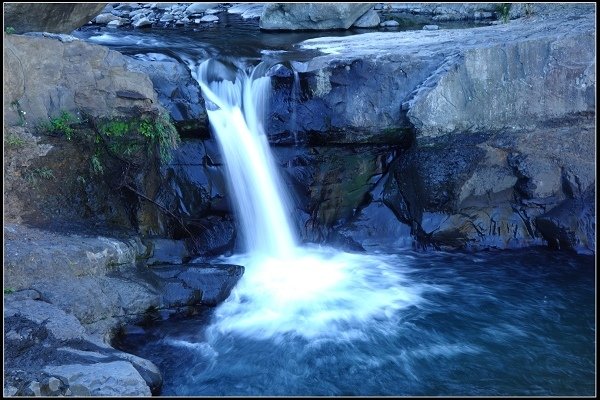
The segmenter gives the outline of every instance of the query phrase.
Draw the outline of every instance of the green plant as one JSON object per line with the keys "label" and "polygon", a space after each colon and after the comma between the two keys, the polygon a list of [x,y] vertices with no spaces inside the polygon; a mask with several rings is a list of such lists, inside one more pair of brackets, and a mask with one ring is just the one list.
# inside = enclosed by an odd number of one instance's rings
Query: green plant
{"label": "green plant", "polygon": [[147,119],[142,119],[138,128],[138,132],[143,136],[150,140],[154,144],[158,144],[160,157],[163,162],[167,162],[171,160],[171,150],[177,148],[180,142],[180,138],[175,127],[172,123],[168,114],[161,113],[153,122]]}
{"label": "green plant", "polygon": [[159,155],[162,161],[169,161],[171,157],[171,150],[177,147],[180,141],[179,136],[175,127],[170,120],[169,114],[160,114],[155,117],[144,116],[138,119],[136,118],[126,120],[120,119],[115,119],[98,123],[98,130],[99,134],[95,139],[96,144],[104,142],[110,154],[126,161],[132,156],[137,154],[145,148],[149,152],[158,146]]}
{"label": "green plant", "polygon": [[22,126],[26,125],[26,121],[25,118],[26,112],[22,110],[20,104],[18,100],[14,100],[10,104],[17,112],[19,119],[18,126]]}
{"label": "green plant", "polygon": [[11,294],[15,292],[15,289],[13,288],[7,287],[5,288],[4,289],[4,294]]}
{"label": "green plant", "polygon": [[97,174],[101,174],[105,171],[100,160],[100,157],[98,152],[96,152],[90,159],[90,161],[93,173]]}
{"label": "green plant", "polygon": [[27,172],[25,178],[30,184],[35,185],[38,183],[39,179],[52,180],[56,179],[51,168],[44,167],[35,168]]}
{"label": "green plant", "polygon": [[14,27],[10,26],[7,27],[6,26],[4,30],[6,34],[11,35],[9,34],[14,34],[16,31]]}
{"label": "green plant", "polygon": [[17,148],[23,147],[25,145],[26,141],[20,137],[16,135],[8,135],[5,139],[5,143],[8,147]]}
{"label": "green plant", "polygon": [[509,20],[510,15],[510,11],[512,4],[510,3],[501,3],[497,5],[497,12],[501,19],[503,23],[507,23]]}
{"label": "green plant", "polygon": [[74,125],[79,122],[73,115],[66,111],[62,111],[59,116],[54,118],[50,119],[49,123],[44,126],[45,130],[52,134],[61,134],[65,136],[68,140],[72,140],[75,133]]}
{"label": "green plant", "polygon": [[112,120],[102,125],[101,128],[102,133],[109,137],[122,137],[131,130],[130,123],[124,121],[118,120]]}

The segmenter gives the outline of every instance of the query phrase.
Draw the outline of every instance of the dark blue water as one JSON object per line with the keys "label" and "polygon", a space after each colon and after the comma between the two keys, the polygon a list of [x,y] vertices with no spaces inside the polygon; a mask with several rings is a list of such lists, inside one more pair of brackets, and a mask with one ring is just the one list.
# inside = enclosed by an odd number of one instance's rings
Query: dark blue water
{"label": "dark blue water", "polygon": [[[154,361],[164,374],[164,386],[161,395],[246,396],[358,396],[593,396],[595,392],[595,261],[593,257],[535,249],[517,251],[483,252],[477,254],[403,251],[384,256],[404,279],[404,287],[430,288],[420,292],[420,300],[389,312],[371,316],[358,325],[343,319],[329,331],[307,337],[297,330],[261,337],[257,333],[221,332],[215,328],[224,314],[210,307],[194,318],[167,320],[127,336],[119,347]],[[366,302],[368,295],[357,292]]]}

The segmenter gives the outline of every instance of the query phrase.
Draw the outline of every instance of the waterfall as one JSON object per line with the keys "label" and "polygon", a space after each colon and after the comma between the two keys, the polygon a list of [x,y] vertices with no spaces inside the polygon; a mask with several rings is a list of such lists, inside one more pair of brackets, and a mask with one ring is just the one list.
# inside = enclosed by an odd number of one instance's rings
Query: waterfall
{"label": "waterfall", "polygon": [[296,246],[296,239],[291,226],[290,204],[278,173],[278,168],[273,159],[263,125],[263,121],[270,91],[271,82],[269,77],[260,75],[265,66],[260,64],[248,73],[240,68],[236,73],[222,63],[214,60],[207,60],[196,67],[195,75],[207,104],[207,111],[210,123],[215,133],[225,160],[228,182],[245,247],[248,252],[277,257],[289,256]]}
{"label": "waterfall", "polygon": [[266,65],[262,63],[247,71],[242,68],[233,68],[212,59],[197,65],[188,60],[192,73],[201,87],[211,125],[216,135],[227,171],[229,191],[239,225],[238,233],[243,237],[247,253],[224,257],[224,262],[245,265],[245,272],[227,300],[215,310],[213,323],[206,330],[208,343],[216,346],[222,336],[232,333],[256,338],[277,337],[289,333],[306,337],[359,338],[376,317],[379,329],[386,331],[395,329],[397,311],[419,302],[421,288],[406,284],[406,279],[392,256],[347,253],[323,246],[298,246],[291,225],[290,203],[271,153],[263,125],[271,83],[270,78],[265,76]]}

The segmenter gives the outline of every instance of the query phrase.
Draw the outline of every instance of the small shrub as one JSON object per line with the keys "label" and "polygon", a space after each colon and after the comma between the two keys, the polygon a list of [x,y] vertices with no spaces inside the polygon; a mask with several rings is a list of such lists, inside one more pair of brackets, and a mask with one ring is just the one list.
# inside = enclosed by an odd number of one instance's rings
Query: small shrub
{"label": "small shrub", "polygon": [[75,130],[73,126],[79,122],[78,119],[66,111],[62,111],[59,116],[54,118],[50,119],[49,123],[43,127],[48,133],[56,135],[64,135],[68,140],[72,140],[75,134]]}
{"label": "small shrub", "polygon": [[26,142],[25,140],[20,137],[16,135],[9,135],[5,138],[5,142],[6,146],[13,148],[19,148],[24,146]]}
{"label": "small shrub", "polygon": [[14,27],[10,26],[7,27],[6,26],[4,30],[7,35],[14,34],[16,31]]}
{"label": "small shrub", "polygon": [[101,174],[105,171],[100,160],[100,157],[98,153],[96,153],[91,157],[90,161],[93,174]]}
{"label": "small shrub", "polygon": [[510,15],[510,11],[512,4],[510,3],[501,3],[497,5],[497,12],[499,16],[503,23],[507,23],[509,20]]}
{"label": "small shrub", "polygon": [[17,100],[10,102],[11,107],[15,109],[17,112],[19,119],[18,126],[25,126],[27,123],[25,118],[26,112],[22,110],[20,104],[18,100]]}
{"label": "small shrub", "polygon": [[38,183],[39,179],[52,180],[56,179],[51,168],[44,167],[36,168],[29,171],[25,176],[25,178],[30,184],[35,185]]}

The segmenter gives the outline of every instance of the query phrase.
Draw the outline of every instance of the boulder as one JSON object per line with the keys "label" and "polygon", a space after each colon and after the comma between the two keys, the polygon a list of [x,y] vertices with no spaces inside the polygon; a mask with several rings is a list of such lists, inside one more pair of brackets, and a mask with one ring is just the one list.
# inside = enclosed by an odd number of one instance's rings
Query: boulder
{"label": "boulder", "polygon": [[260,19],[260,28],[266,30],[317,30],[348,29],[360,17],[372,7],[372,4],[360,3],[341,3],[337,4],[317,3],[293,4],[295,3],[271,3],[266,5]]}
{"label": "boulder", "polygon": [[266,6],[266,3],[237,3],[228,8],[226,12],[234,14],[238,14],[244,19],[249,19],[260,18]]}
{"label": "boulder", "polygon": [[185,10],[185,14],[188,15],[204,13],[207,10],[215,7],[219,4],[217,3],[192,3],[192,4],[188,6]]}
{"label": "boulder", "polygon": [[215,306],[226,299],[235,285],[244,273],[244,267],[236,265],[192,264],[187,264],[180,266],[155,266],[151,270],[163,280],[163,302],[166,307],[179,307],[204,304],[210,306]]}
{"label": "boulder", "polygon": [[[207,129],[208,123],[206,112],[198,83],[192,78],[189,68],[174,58],[159,53],[148,53],[144,54],[138,54],[132,57],[125,57],[128,70],[137,71],[148,75],[157,93],[160,104],[168,110],[175,123],[193,127],[195,131],[201,129]],[[143,26],[138,19],[138,24],[133,26]]]}
{"label": "boulder", "polygon": [[43,370],[48,374],[59,377],[71,388],[71,392],[75,395],[82,396],[150,396],[151,392],[148,386],[137,370],[129,362],[123,361],[113,361],[113,362],[93,364],[72,364],[56,366],[48,366]]}
{"label": "boulder", "polygon": [[[152,83],[147,75],[129,70],[127,66],[127,58],[120,53],[104,47],[77,40],[67,42],[45,37],[17,35],[4,35],[4,82],[9,85],[4,93],[5,125],[16,126],[27,124],[35,126],[43,123],[65,111],[77,116],[81,111],[93,117],[110,117],[139,115],[144,112],[156,113],[162,110]],[[119,92],[137,93],[135,97],[118,96]]]}
{"label": "boulder", "polygon": [[102,11],[107,3],[7,3],[3,5],[4,23],[4,27],[12,27],[15,33],[36,32],[69,33],[90,21]]}
{"label": "boulder", "polygon": [[369,10],[354,22],[353,27],[360,28],[373,28],[377,27],[380,23],[380,18],[378,13],[374,10]]}
{"label": "boulder", "polygon": [[97,16],[94,20],[95,23],[100,24],[107,24],[113,21],[119,21],[121,18],[112,14],[113,13],[102,13]]}

